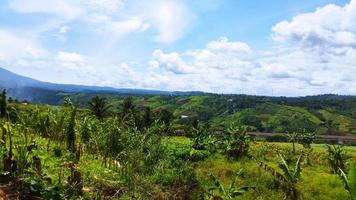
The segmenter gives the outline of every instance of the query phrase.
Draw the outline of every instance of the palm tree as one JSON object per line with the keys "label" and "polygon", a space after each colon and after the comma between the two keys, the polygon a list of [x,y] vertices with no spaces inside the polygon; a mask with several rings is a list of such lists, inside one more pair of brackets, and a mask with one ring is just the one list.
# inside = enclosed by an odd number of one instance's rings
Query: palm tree
{"label": "palm tree", "polygon": [[110,105],[108,105],[106,98],[97,96],[94,96],[89,103],[89,107],[93,115],[94,115],[100,120],[102,120],[105,116],[107,112],[110,107]]}
{"label": "palm tree", "polygon": [[135,113],[136,108],[135,103],[134,105],[133,98],[131,97],[126,97],[123,102],[122,104],[121,113],[121,117],[123,118],[128,115],[130,114],[135,115],[136,111]]}
{"label": "palm tree", "polygon": [[[217,177],[211,174],[210,175],[210,179],[214,182],[214,186],[210,188],[208,192],[210,197],[210,200],[229,200],[233,199],[238,196],[242,195],[250,189],[251,187],[243,186],[245,187],[237,187],[236,184],[238,178],[242,176],[242,170],[240,170],[236,172],[232,178],[231,184],[230,184],[229,188],[225,188]],[[215,193],[217,192],[218,194]]]}
{"label": "palm tree", "polygon": [[150,127],[153,122],[153,114],[150,108],[151,107],[145,107],[145,109],[142,119],[144,128],[146,128],[146,129]]}

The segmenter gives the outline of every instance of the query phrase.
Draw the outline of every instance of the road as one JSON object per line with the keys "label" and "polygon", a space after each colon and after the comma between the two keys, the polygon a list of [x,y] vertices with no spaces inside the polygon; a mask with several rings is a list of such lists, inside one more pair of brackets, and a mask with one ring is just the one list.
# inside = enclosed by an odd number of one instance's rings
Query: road
{"label": "road", "polygon": [[[356,136],[352,135],[316,135],[316,140],[323,141],[328,141],[336,143],[355,142],[356,142]],[[286,134],[284,133],[272,133],[254,132],[249,132],[248,134],[253,136],[267,138],[275,136],[286,136]]]}

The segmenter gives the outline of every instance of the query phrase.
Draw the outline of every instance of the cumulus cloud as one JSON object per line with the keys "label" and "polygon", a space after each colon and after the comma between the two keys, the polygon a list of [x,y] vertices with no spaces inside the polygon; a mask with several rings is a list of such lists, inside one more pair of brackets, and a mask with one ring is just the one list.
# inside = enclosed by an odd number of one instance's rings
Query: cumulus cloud
{"label": "cumulus cloud", "polygon": [[173,52],[171,53],[165,53],[159,49],[153,52],[151,63],[174,73],[181,74],[208,72],[214,73],[216,71],[229,71],[230,75],[236,74],[239,70],[243,74],[252,69],[259,66],[255,63],[254,63],[251,50],[247,44],[240,42],[235,42],[229,41],[225,36],[217,40],[209,42],[204,49],[188,50],[182,53]]}
{"label": "cumulus cloud", "polygon": [[303,47],[320,48],[325,51],[325,48],[341,48],[343,47],[356,48],[356,0],[351,0],[351,2],[342,7],[332,4],[327,5],[316,10],[315,12],[302,14],[296,16],[290,21],[283,21],[277,24],[272,28],[273,34],[273,39],[280,42],[290,42],[299,45]]}
{"label": "cumulus cloud", "polygon": [[[169,51],[163,48],[169,45],[162,45],[153,51],[147,62],[141,60],[138,64],[127,61],[95,60],[94,56],[82,55],[79,51],[73,50],[69,51],[64,49],[50,53],[46,52],[37,41],[37,37],[30,34],[25,36],[15,32],[0,29],[0,63],[6,62],[18,66],[55,66],[75,73],[84,83],[120,87],[174,90],[201,90],[211,92],[260,94],[269,95],[286,95],[290,96],[329,93],[356,94],[356,56],[356,0],[351,0],[348,4],[341,6],[331,4],[318,8],[314,12],[300,14],[289,20],[281,21],[272,27],[271,37],[275,43],[270,48],[270,52],[261,52],[240,41],[232,41],[225,37],[211,41],[207,41],[206,45],[195,49],[188,49],[180,51]],[[147,33],[144,38],[150,38],[157,42],[164,43],[172,43],[182,38],[194,22],[195,16],[183,0],[172,0],[168,1],[160,0],[145,1],[135,0],[130,1],[110,0],[97,1],[93,0],[80,1],[63,0],[45,1],[13,0],[8,3],[14,11],[21,13],[38,13],[48,15],[59,21],[58,26],[51,26],[57,34],[66,35],[69,30],[75,32],[76,27],[70,23],[79,21],[98,33],[107,38],[121,39],[132,33],[138,34]],[[111,47],[119,44],[113,41]],[[108,49],[98,48],[102,52]],[[130,43],[122,39],[124,44]],[[109,58],[106,54],[102,58]]]}
{"label": "cumulus cloud", "polygon": [[[354,94],[356,86],[355,82],[356,78],[346,77],[345,73],[356,74],[356,13],[356,0],[352,0],[344,6],[339,6],[332,4],[321,7],[310,13],[299,14],[289,21],[283,21],[275,25],[272,29],[272,38],[284,49],[278,52],[263,58],[267,63],[265,67],[266,72],[272,77],[283,79],[294,79],[293,81],[302,85],[304,90],[310,90],[316,93],[333,93]],[[268,73],[270,66],[277,67],[277,72]],[[304,93],[302,89],[299,93]]]}
{"label": "cumulus cloud", "polygon": [[156,67],[160,67],[173,72],[177,74],[183,74],[192,73],[193,71],[192,67],[188,66],[178,53],[174,52],[175,53],[170,53],[166,54],[161,50],[159,49],[154,51],[152,55],[153,59],[150,63]]}
{"label": "cumulus cloud", "polygon": [[253,78],[253,74],[256,69],[260,68],[259,64],[253,57],[253,52],[247,44],[241,42],[229,41],[227,37],[222,37],[217,40],[211,41],[202,49],[197,49],[187,50],[181,53],[177,52],[166,53],[159,49],[154,51],[150,63],[154,68],[164,70],[161,73],[169,77],[171,87],[178,90],[201,90],[213,92],[221,91],[228,92],[233,92],[237,89],[240,91],[243,85]]}

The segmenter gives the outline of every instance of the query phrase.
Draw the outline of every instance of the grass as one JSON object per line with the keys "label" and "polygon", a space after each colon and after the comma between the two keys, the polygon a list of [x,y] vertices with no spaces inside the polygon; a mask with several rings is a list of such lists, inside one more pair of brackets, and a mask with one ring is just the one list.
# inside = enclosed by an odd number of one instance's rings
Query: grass
{"label": "grass", "polygon": [[[208,174],[214,174],[222,183],[227,188],[231,182],[231,178],[234,173],[242,168],[244,175],[236,182],[240,186],[248,186],[255,188],[236,199],[257,199],[261,200],[268,199],[283,199],[283,191],[277,188],[277,184],[273,177],[262,169],[253,161],[247,158],[243,158],[238,161],[227,161],[222,152],[216,152],[204,160],[190,163],[197,174],[200,183],[206,192],[212,184]],[[301,192],[303,199],[314,199],[331,200],[335,199],[344,200],[349,199],[348,193],[344,189],[337,175],[331,173],[326,158],[327,145],[319,144],[312,144],[313,151],[310,156],[311,164],[303,163],[301,180],[297,184],[297,188]],[[114,171],[104,167],[101,160],[90,154],[83,154],[78,166],[84,180],[84,187],[91,191],[95,188],[112,186],[113,187],[120,187],[120,175]],[[64,150],[64,154],[60,157],[55,157],[53,149],[62,144],[52,142],[47,152],[47,139],[36,136],[32,136],[28,141],[35,140],[39,147],[33,153],[41,158],[43,172],[49,176],[55,184],[59,179],[59,172],[63,164],[68,158],[69,154]],[[278,143],[256,142],[251,144],[250,149],[250,153],[255,155],[278,170],[278,152],[288,156],[291,152],[291,143]],[[164,137],[163,142],[168,148],[173,150],[190,148],[192,142],[189,138],[183,137]],[[356,147],[349,146],[344,148],[351,157],[352,162],[356,161]],[[14,142],[21,141],[23,137],[15,134],[14,137]],[[303,149],[302,145],[296,144],[297,153]],[[64,167],[65,174],[64,177],[68,177],[69,173],[69,169]]]}
{"label": "grass", "polygon": [[[231,182],[231,178],[234,172],[243,169],[244,175],[237,183],[240,186],[250,186],[256,188],[237,198],[238,199],[257,199],[261,200],[278,199],[283,199],[283,191],[277,188],[276,183],[271,175],[260,168],[254,161],[244,158],[239,161],[227,161],[224,155],[220,153],[215,153],[206,159],[192,164],[198,175],[199,180],[206,192],[213,184],[209,178],[209,174],[212,174],[219,178],[219,179],[226,188]],[[311,164],[303,163],[303,169],[300,182],[297,185],[298,190],[301,192],[303,199],[315,199],[332,200],[336,199],[343,200],[349,199],[349,195],[344,189],[337,175],[332,174],[326,159],[327,153],[327,148],[325,144],[312,144],[313,151],[310,156]],[[265,155],[264,161],[278,170],[278,158],[276,150],[284,154],[291,151],[291,143],[278,143],[256,142],[251,145],[250,152],[256,154]],[[183,137],[168,137],[164,139],[171,147],[176,146],[185,146],[191,143],[190,139]],[[354,162],[356,157],[356,147],[352,146],[346,146],[345,150],[351,157],[350,162]],[[296,144],[297,153],[303,149],[302,145]]]}

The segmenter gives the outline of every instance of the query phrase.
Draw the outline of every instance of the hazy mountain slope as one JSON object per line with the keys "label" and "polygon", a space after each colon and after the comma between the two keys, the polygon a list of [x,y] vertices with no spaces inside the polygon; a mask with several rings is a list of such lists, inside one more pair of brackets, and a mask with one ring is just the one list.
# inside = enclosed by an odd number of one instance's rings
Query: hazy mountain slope
{"label": "hazy mountain slope", "polygon": [[201,92],[173,92],[154,90],[136,89],[116,88],[108,87],[86,86],[81,85],[61,84],[57,84],[45,82],[40,81],[16,74],[7,70],[0,68],[0,89],[7,89],[9,96],[17,99],[24,100],[24,99],[35,102],[42,103],[57,104],[61,100],[62,96],[57,94],[61,92],[70,93],[87,93],[95,95],[98,94],[129,94],[152,95],[194,95],[203,93]]}

